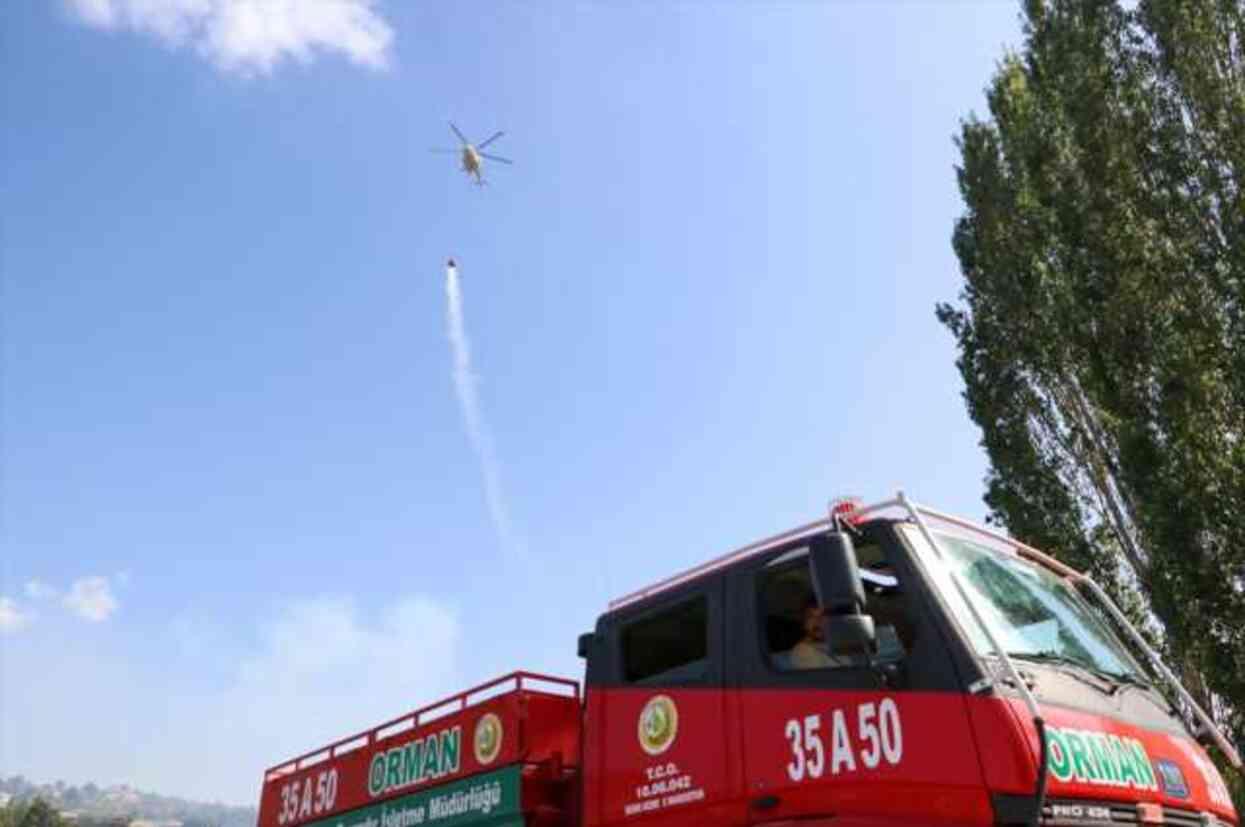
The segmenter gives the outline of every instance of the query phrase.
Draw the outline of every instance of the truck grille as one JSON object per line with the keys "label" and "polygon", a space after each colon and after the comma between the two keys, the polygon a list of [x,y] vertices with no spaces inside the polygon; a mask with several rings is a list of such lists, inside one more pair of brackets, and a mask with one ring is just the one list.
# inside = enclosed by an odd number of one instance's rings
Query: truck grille
{"label": "truck grille", "polygon": [[[1047,799],[1044,803],[1041,824],[1045,827],[1109,827],[1113,825],[1142,825],[1141,817],[1135,804],[1112,801],[1073,799]],[[1231,827],[1228,823],[1216,818],[1210,814],[1182,808],[1163,807],[1163,824],[1175,827]],[[999,825],[1025,824],[1027,820],[1022,813],[1031,812],[1032,799],[1026,796],[995,796],[995,806]]]}
{"label": "truck grille", "polygon": [[1180,827],[1221,827],[1229,827],[1226,823],[1209,814],[1204,815],[1194,811],[1178,808],[1164,807],[1164,825],[1176,825]]}
{"label": "truck grille", "polygon": [[[1062,827],[1088,827],[1092,825],[1117,824],[1141,824],[1140,817],[1136,805],[1113,802],[1071,801],[1053,801],[1044,806],[1042,823]],[[1181,808],[1163,807],[1163,824],[1175,827],[1230,827],[1212,815]]]}

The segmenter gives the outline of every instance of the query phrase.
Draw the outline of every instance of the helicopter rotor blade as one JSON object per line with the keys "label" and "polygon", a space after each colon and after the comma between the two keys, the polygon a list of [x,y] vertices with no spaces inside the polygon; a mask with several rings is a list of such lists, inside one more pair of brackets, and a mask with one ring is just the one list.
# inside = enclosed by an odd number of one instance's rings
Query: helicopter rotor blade
{"label": "helicopter rotor blade", "polygon": [[477,149],[482,149],[486,147],[494,141],[504,135],[504,131],[498,131],[486,140],[476,146]]}
{"label": "helicopter rotor blade", "polygon": [[466,144],[470,143],[467,139],[456,126],[453,122],[449,122],[449,126],[454,133],[460,140],[462,143]]}
{"label": "helicopter rotor blade", "polygon": [[512,165],[515,161],[503,157],[481,152],[481,157],[497,162]]}

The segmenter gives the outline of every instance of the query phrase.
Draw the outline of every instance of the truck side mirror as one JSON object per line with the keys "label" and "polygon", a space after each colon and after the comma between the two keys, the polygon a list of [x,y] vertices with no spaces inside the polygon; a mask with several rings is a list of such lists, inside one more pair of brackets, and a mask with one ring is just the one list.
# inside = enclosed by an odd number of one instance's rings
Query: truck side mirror
{"label": "truck side mirror", "polygon": [[860,578],[855,550],[850,536],[844,531],[835,531],[813,538],[810,543],[810,574],[817,599],[825,614],[823,622],[826,639],[830,642],[832,650],[863,650],[871,652],[876,648],[876,633],[872,616],[864,614],[865,592]]}
{"label": "truck side mirror", "polygon": [[578,637],[577,648],[577,654],[579,658],[584,659],[588,658],[591,652],[591,647],[594,642],[595,636],[593,632],[587,632],[582,634]]}

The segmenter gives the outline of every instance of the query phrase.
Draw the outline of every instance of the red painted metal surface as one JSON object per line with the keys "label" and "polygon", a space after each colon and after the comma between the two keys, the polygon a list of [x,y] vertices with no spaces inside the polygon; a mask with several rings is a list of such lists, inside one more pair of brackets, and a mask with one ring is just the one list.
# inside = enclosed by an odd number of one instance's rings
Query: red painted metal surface
{"label": "red painted metal surface", "polygon": [[798,690],[750,690],[742,699],[745,767],[752,799],[769,794],[779,799],[764,815],[775,818],[826,815],[860,818],[906,819],[919,824],[987,825],[993,822],[993,813],[978,763],[962,695],[939,692]]}
{"label": "red painted metal surface", "polygon": [[[515,672],[452,696],[273,767],[264,774],[259,813],[258,827],[297,827],[382,800],[518,762],[534,767],[524,775],[549,779],[578,764],[579,683],[529,672]],[[457,732],[456,759],[451,766],[442,763],[436,773],[392,787],[377,785],[370,775],[378,755],[404,749],[414,742]],[[494,751],[478,756],[475,741],[476,729],[487,716],[496,716],[490,724],[500,724],[500,742]]]}
{"label": "red painted metal surface", "polygon": [[[594,689],[589,696],[589,720],[602,721],[600,734],[588,733],[596,748],[586,756],[587,827],[627,824],[654,827],[694,824],[742,824],[830,818],[901,820],[922,824],[989,825],[994,819],[967,719],[964,696],[950,693],[868,692],[793,689],[703,690]],[[659,756],[648,755],[636,733],[646,704],[658,695],[667,695],[678,708],[678,731],[673,743]],[[653,775],[676,779],[674,797],[649,794]],[[662,801],[645,812],[644,802]]]}
{"label": "red painted metal surface", "polygon": [[[1100,734],[1139,741],[1157,776],[1157,762],[1170,762],[1178,767],[1188,789],[1187,796],[1170,795],[1163,784],[1119,784],[1103,778],[1092,781],[1073,778],[1062,780],[1052,774],[1048,782],[1048,796],[1056,798],[1081,798],[1130,802],[1152,802],[1170,807],[1214,813],[1224,819],[1236,820],[1223,779],[1203,748],[1187,736],[1143,729],[1115,719],[1060,707],[1044,706],[1042,710],[1047,727],[1080,733]],[[994,792],[1031,793],[1038,739],[1027,711],[1018,699],[1006,701],[996,697],[973,697],[968,699],[974,733],[982,753],[986,782]]]}
{"label": "red painted metal surface", "polygon": [[[1037,738],[1022,702],[952,693],[769,689],[684,689],[595,688],[588,694],[583,813],[584,827],[768,824],[798,823],[806,827],[822,818],[843,825],[989,825],[994,822],[991,794],[1032,795],[1036,770]],[[1139,742],[1154,773],[1133,783],[1049,778],[1047,798],[1154,804],[1236,820],[1221,778],[1201,747],[1187,737],[1142,729],[1113,718],[1046,706],[1042,713],[1053,731],[1098,734]],[[645,750],[638,733],[646,705],[663,695],[678,709],[678,734],[664,751],[655,756]],[[1158,777],[1158,762],[1175,763],[1187,785],[1187,795],[1171,795]],[[671,787],[653,787],[673,778]]]}
{"label": "red painted metal surface", "polygon": [[[773,689],[690,689],[592,688],[584,711],[586,756],[580,755],[578,686],[572,682],[517,672],[268,770],[261,802],[259,827],[295,827],[412,790],[407,788],[374,796],[368,790],[368,768],[376,753],[458,726],[462,735],[459,767],[435,784],[517,762],[523,762],[523,796],[529,824],[550,827],[587,827],[770,824],[798,823],[807,827],[821,819],[861,827],[906,824],[986,825],[992,823],[991,793],[1032,794],[1038,739],[1020,700],[946,693]],[[1145,730],[1114,719],[1059,707],[1042,708],[1048,726],[1062,733],[1102,734],[1141,745],[1154,774],[1130,784],[1051,776],[1048,797],[1157,805],[1235,818],[1222,781],[1203,749],[1186,736]],[[278,821],[284,787],[304,788],[330,769],[339,773],[334,806],[306,818]],[[472,740],[477,721],[496,714],[505,734],[495,756],[485,766],[475,757]],[[655,749],[644,733],[646,711],[659,699],[677,712],[676,732]],[[1188,792],[1174,795],[1158,777],[1159,761],[1177,766]],[[551,681],[564,695],[529,688],[535,681]],[[395,734],[390,729],[409,722],[411,728]],[[575,781],[582,766],[583,788]]]}
{"label": "red painted metal surface", "polygon": [[[678,827],[695,824],[738,824],[743,814],[742,792],[731,771],[739,759],[729,751],[728,740],[737,724],[726,714],[724,689],[592,689],[589,716],[596,763],[587,769],[585,788],[589,808],[585,813],[584,825],[634,824],[638,827]],[[641,739],[642,720],[648,703],[661,698],[667,698],[677,711],[676,734],[662,752],[646,751]]]}

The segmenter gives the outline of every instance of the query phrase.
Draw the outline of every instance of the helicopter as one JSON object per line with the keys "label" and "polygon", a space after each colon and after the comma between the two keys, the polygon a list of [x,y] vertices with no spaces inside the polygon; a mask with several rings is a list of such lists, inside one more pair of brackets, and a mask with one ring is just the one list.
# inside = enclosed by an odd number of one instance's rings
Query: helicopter
{"label": "helicopter", "polygon": [[454,124],[450,121],[449,126],[462,145],[457,149],[450,149],[438,148],[431,151],[441,153],[460,154],[462,169],[469,177],[474,177],[477,186],[484,186],[487,182],[482,175],[483,158],[508,165],[513,164],[512,160],[483,151],[486,147],[505,134],[503,131],[498,131],[484,141],[478,144],[472,144]]}

